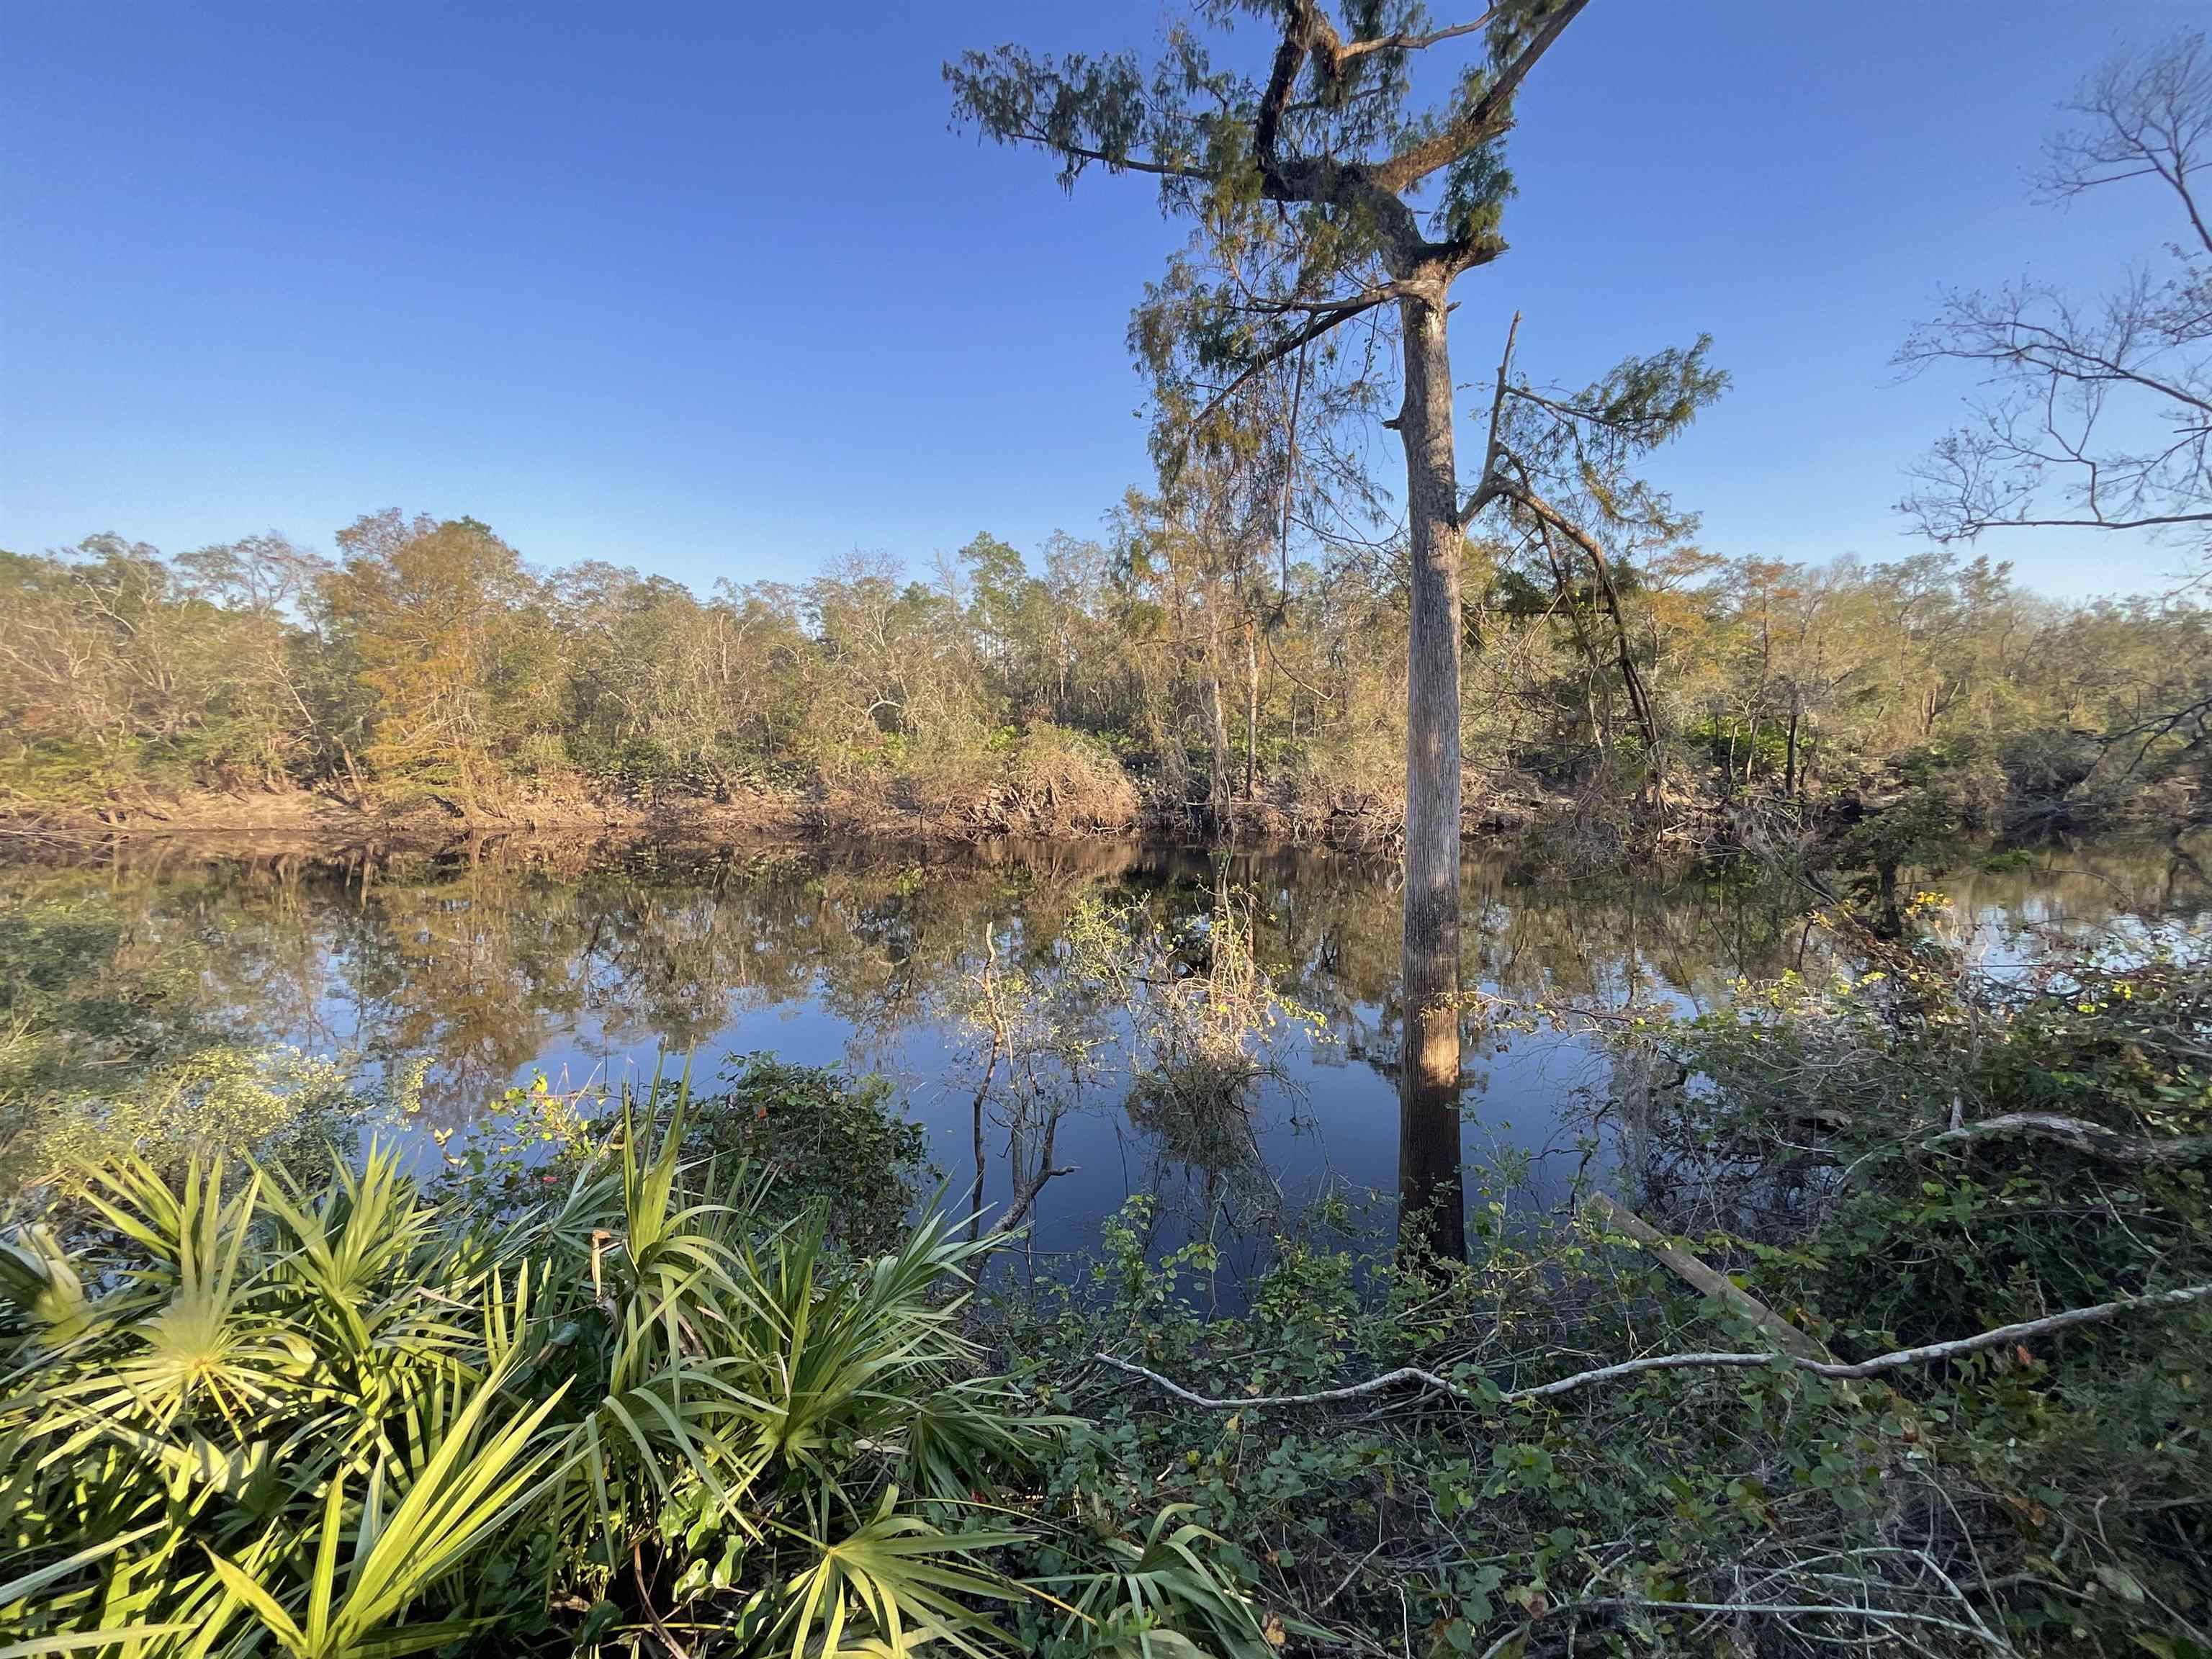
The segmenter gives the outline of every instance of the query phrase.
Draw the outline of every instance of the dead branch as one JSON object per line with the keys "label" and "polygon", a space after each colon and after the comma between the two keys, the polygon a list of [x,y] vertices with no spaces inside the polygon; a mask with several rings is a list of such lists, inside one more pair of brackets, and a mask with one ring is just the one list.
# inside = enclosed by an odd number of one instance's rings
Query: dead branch
{"label": "dead branch", "polygon": [[2085,1120],[2045,1113],[2015,1113],[1999,1115],[1944,1131],[1920,1143],[1924,1149],[2003,1136],[2023,1135],[2054,1140],[2087,1155],[2109,1162],[2135,1167],[2212,1161],[2212,1135],[2183,1136],[2157,1140],[2130,1137]]}
{"label": "dead branch", "polygon": [[1052,1166],[1048,1162],[1042,1166],[1037,1174],[1018,1191],[1006,1214],[986,1237],[994,1237],[1011,1233],[1021,1225],[1045,1185],[1054,1177],[1075,1172],[1075,1166]]}
{"label": "dead branch", "polygon": [[1778,1347],[1802,1360],[1833,1363],[1835,1356],[1823,1346],[1688,1250],[1667,1238],[1647,1223],[1601,1193],[1590,1194],[1583,1206],[1609,1229],[1636,1240],[1653,1258],[1702,1294],[1717,1300],[1769,1335]]}
{"label": "dead branch", "polygon": [[2212,1297],[2212,1281],[2078,1309],[1984,1331],[1970,1337],[1899,1350],[1854,1363],[1808,1359],[1784,1352],[1760,1353],[1695,1352],[1656,1355],[1596,1368],[1528,1388],[1492,1393],[1417,1367],[1401,1367],[1361,1382],[1304,1394],[1216,1398],[1201,1395],[1157,1372],[1100,1352],[1095,1358],[1112,1368],[1150,1382],[1184,1402],[1208,1410],[1239,1410],[1249,1407],[1322,1405],[1370,1396],[1411,1383],[1477,1405],[1511,1405],[1562,1395],[1593,1385],[1664,1370],[1791,1369],[1835,1380],[1852,1380],[2011,1345],[2081,1326],[2109,1322],[2128,1314],[2179,1308]]}

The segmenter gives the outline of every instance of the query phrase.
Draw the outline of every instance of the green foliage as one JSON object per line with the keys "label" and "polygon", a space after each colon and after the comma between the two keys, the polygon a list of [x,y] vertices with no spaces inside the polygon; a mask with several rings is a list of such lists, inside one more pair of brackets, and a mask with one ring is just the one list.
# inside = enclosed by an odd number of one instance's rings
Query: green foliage
{"label": "green foliage", "polygon": [[[730,1121],[698,1127],[680,1090],[657,1118],[628,1103],[605,1126],[563,1134],[550,1186],[483,1160],[433,1198],[381,1147],[357,1169],[337,1158],[318,1186],[192,1158],[173,1176],[134,1157],[87,1167],[79,1200],[88,1219],[69,1249],[33,1228],[0,1251],[0,1621],[26,1649],[152,1656],[279,1651],[300,1659],[374,1659],[434,1650],[548,1652],[670,1641],[717,1655],[1008,1648],[1013,1617],[1071,1651],[1113,1644],[1136,1627],[1160,1644],[1237,1627],[1242,1602],[1193,1556],[1186,1527],[1132,1554],[1113,1539],[1069,1541],[1021,1495],[1072,1424],[981,1369],[961,1321],[969,1272],[997,1240],[960,1241],[942,1212],[896,1231],[886,1250],[830,1249],[826,1206],[769,1221],[775,1186],[747,1163]],[[823,1107],[815,1074],[755,1059],[732,1094],[780,1108]],[[1012,1571],[1049,1537],[1071,1577],[1026,1584]]]}
{"label": "green foliage", "polygon": [[[962,1384],[963,1351],[933,1295],[973,1253],[927,1226],[873,1267],[817,1282],[821,1235],[803,1229],[750,1237],[743,1184],[702,1194],[678,1164],[681,1127],[626,1121],[619,1146],[550,1202],[496,1218],[431,1210],[386,1152],[309,1194],[254,1181],[225,1202],[219,1167],[192,1164],[174,1188],[140,1163],[97,1173],[88,1196],[112,1231],[81,1262],[79,1274],[118,1283],[76,1316],[83,1334],[59,1340],[50,1312],[11,1294],[8,1550],[21,1577],[44,1579],[15,1599],[10,1626],[45,1639],[138,1627],[137,1652],[246,1651],[257,1624],[293,1655],[369,1655],[421,1650],[492,1628],[526,1640],[552,1617],[548,1592],[562,1582],[608,1588],[643,1548],[678,1577],[694,1559],[743,1559],[721,1589],[744,1607],[757,1648],[848,1625],[896,1638],[900,1621],[951,1634],[975,1622],[944,1589],[991,1590],[1003,1582],[972,1562],[991,1538],[951,1539],[938,1525],[966,1503],[939,1492],[925,1510],[900,1506],[901,1431],[913,1403]],[[961,1412],[933,1413],[934,1462],[981,1479],[1001,1455],[1018,1462],[1036,1431],[1015,1421],[983,1443],[961,1428],[999,1405],[968,1384]],[[891,1558],[861,1580],[839,1564],[874,1547]],[[661,1528],[703,1492],[680,1539]]]}
{"label": "green foliage", "polygon": [[[665,1104],[682,1096],[684,1155],[699,1164],[750,1168],[773,1189],[779,1212],[819,1212],[828,1237],[851,1254],[871,1256],[891,1249],[906,1234],[916,1194],[932,1176],[924,1127],[891,1108],[891,1085],[881,1077],[798,1064],[757,1053],[734,1056],[726,1064],[720,1089],[694,1094],[687,1079],[659,1082],[652,1092]],[[430,1132],[447,1163],[448,1176],[475,1203],[527,1204],[550,1187],[568,1182],[605,1153],[603,1115],[617,1101],[604,1091],[557,1091],[541,1076],[502,1095],[491,1110],[465,1127]]]}
{"label": "green foliage", "polygon": [[[1670,1029],[1657,1040],[1684,1076],[1699,1080],[1648,1102],[1655,1141],[1685,1156],[1705,1212],[1729,1218],[1745,1260],[1759,1262],[1764,1295],[1820,1322],[1846,1351],[1923,1343],[2212,1275],[2212,1174],[2200,1158],[2159,1157],[2212,1131],[2212,1074],[2201,1039],[2212,1014],[2212,963],[2197,942],[2147,943],[2061,957],[2012,976],[1971,971],[1924,933],[1903,943],[1862,939],[1874,966],[1850,980],[1753,987],[1729,1009]],[[1921,1419],[1971,1500],[1977,1546],[2026,1561],[2039,1590],[2008,1604],[2021,1627],[2051,1643],[2204,1628],[2203,1492],[2212,1489],[2212,1446],[2192,1429],[2212,1349],[2212,1322],[2192,1311],[2168,1320],[2083,1332],[1959,1368],[1923,1396]],[[2025,1115],[2084,1127],[2074,1133],[1972,1133],[1975,1124]],[[1920,893],[1904,909],[1915,932],[1942,915],[1941,896]],[[2146,1162],[2114,1158],[2109,1146],[2152,1148]]]}
{"label": "green foliage", "polygon": [[786,1063],[763,1053],[733,1058],[725,1073],[727,1090],[699,1098],[686,1121],[690,1152],[696,1156],[747,1159],[772,1180],[780,1207],[822,1209],[830,1235],[858,1255],[872,1255],[889,1250],[902,1234],[915,1191],[928,1174],[926,1133],[921,1124],[890,1109],[891,1085],[878,1075],[849,1080],[836,1070]]}
{"label": "green foliage", "polygon": [[[1164,210],[1194,222],[1192,252],[1176,259],[1133,321],[1132,343],[1161,383],[1161,403],[1173,419],[1206,402],[1202,390],[1285,357],[1321,308],[1411,276],[1418,265],[1449,276],[1502,251],[1497,228],[1513,184],[1499,155],[1516,87],[1562,10],[1549,0],[1495,7],[1448,96],[1427,109],[1413,102],[1412,60],[1466,30],[1425,40],[1425,13],[1409,4],[1348,7],[1341,31],[1323,8],[1211,5],[1170,32],[1158,62],[1147,69],[1132,55],[1036,54],[1014,46],[967,52],[945,68],[956,118],[995,143],[1038,148],[1058,162],[1063,189],[1092,167],[1141,173],[1157,182]],[[1235,67],[1224,38],[1249,11],[1264,25],[1266,77]],[[1405,199],[1437,173],[1445,175],[1440,200],[1427,215],[1442,243],[1424,244]],[[1315,361],[1323,374],[1334,348],[1324,343]],[[1204,435],[1233,443],[1226,425]]]}
{"label": "green foliage", "polygon": [[[1207,1246],[1154,1259],[1141,1202],[1109,1224],[1088,1283],[1007,1297],[1002,1339],[1020,1380],[1084,1417],[1048,1480],[1053,1499],[1136,1559],[1171,1570],[1154,1517],[1172,1515],[1197,1559],[1250,1596],[1265,1638],[1268,1607],[1302,1610],[1323,1648],[1385,1638],[1432,1655],[1553,1648],[1570,1629],[1606,1650],[1808,1652],[1909,1631],[1921,1652],[2193,1651],[2212,1620],[2203,1576],[2212,1451],[2201,1430],[2212,1325],[2202,1306],[1842,1385],[1791,1370],[1654,1371],[1510,1406],[1498,1394],[1636,1354],[1769,1347],[1771,1340],[1621,1241],[1574,1223],[1512,1218],[1509,1185],[1480,1194],[1468,1265],[1385,1263],[1346,1248],[1322,1212],[1278,1248],[1241,1316],[1209,1313]],[[2070,961],[2019,981],[1981,981],[1931,947],[1867,942],[1881,965],[1853,982],[1743,986],[1729,1011],[1620,1037],[1678,1060],[1683,1080],[1633,1109],[1664,1182],[1643,1200],[1705,1217],[1692,1244],[1848,1358],[2212,1275],[2212,1196],[2196,1160],[2113,1166],[2080,1149],[2033,1138],[1923,1145],[1963,1113],[2049,1112],[2158,1143],[2212,1129],[2212,1073],[2203,1055],[2212,971],[2201,953]],[[1418,1364],[1469,1389],[1471,1403],[1402,1389],[1332,1405],[1199,1409],[1094,1362],[1104,1352],[1224,1399],[1321,1390]],[[1765,1609],[1733,1615],[1670,1613],[1682,1601]],[[1254,1637],[1214,1630],[1217,1651]]]}
{"label": "green foliage", "polygon": [[[1926,936],[1905,942],[1863,941],[1875,966],[1854,977],[1814,984],[1791,978],[1762,987],[1659,1039],[1673,1060],[1717,1091],[1709,1102],[1665,1095],[1666,1128],[1752,1160],[1719,1180],[1708,1201],[1754,1230],[1778,1194],[1761,1186],[1759,1150],[1809,1124],[1822,1131],[1821,1162],[1850,1171],[1847,1183],[1816,1182],[1821,1225],[1811,1241],[1820,1292],[1860,1326],[1911,1342],[2136,1292],[2157,1282],[2212,1274],[2207,1170],[2191,1161],[2116,1164],[2091,1145],[2033,1137],[1937,1141],[1953,1126],[2025,1114],[2067,1120],[2130,1143],[2154,1146],[2212,1132],[2212,1078],[2200,1036],[2212,1014],[2212,960],[2191,944],[2059,957],[2012,977],[1971,972]],[[1921,893],[1905,908],[1906,922],[1923,927],[1943,914],[1941,895]]]}

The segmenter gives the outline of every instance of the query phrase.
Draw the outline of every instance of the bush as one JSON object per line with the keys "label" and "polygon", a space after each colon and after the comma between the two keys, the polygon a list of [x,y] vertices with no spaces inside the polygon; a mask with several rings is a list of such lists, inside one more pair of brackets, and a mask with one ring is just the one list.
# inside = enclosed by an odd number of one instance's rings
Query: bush
{"label": "bush", "polygon": [[[1000,1340],[1018,1376],[1083,1419],[1048,1480],[1049,1492],[1103,1533],[1131,1537],[1164,1503],[1206,1530],[1208,1557],[1274,1616],[1291,1645],[1426,1654],[1881,1651],[2195,1654],[2206,1649],[2212,1449],[2201,1428],[2212,1356],[2212,1302],[2191,1304],[1840,1383],[1788,1366],[1632,1370],[1550,1395],[1528,1391],[1637,1356],[1772,1351],[1776,1338],[1600,1224],[1516,1216],[1505,1183],[1478,1193],[1471,1262],[1378,1259],[1347,1244],[1334,1206],[1281,1240],[1243,1315],[1212,1314],[1214,1251],[1200,1243],[1156,1261],[1144,1203],[1112,1222],[1088,1283],[1007,1296]],[[1649,1151],[1642,1206],[1690,1231],[1695,1249],[1844,1358],[1861,1358],[2141,1291],[2212,1279],[2212,1200],[2193,1139],[2212,1129],[2212,967],[2203,954],[2061,963],[2026,981],[1982,980],[1927,945],[1859,941],[1877,966],[1854,983],[1745,986],[1730,1010],[1620,1039],[1643,1061],[1621,1074],[1680,1079],[1622,1103]],[[1955,1109],[1970,1126],[2005,1112],[2064,1115],[2182,1155],[2118,1165],[2049,1137],[1946,1139]],[[1344,1389],[1412,1365],[1438,1379],[1297,1404],[1257,1399]],[[1097,1361],[1103,1352],[1213,1400],[1203,1406]]]}
{"label": "bush", "polygon": [[687,1152],[693,1157],[745,1161],[763,1172],[778,1210],[821,1210],[829,1236],[855,1255],[870,1255],[890,1250],[906,1231],[920,1185],[935,1173],[927,1161],[927,1134],[923,1126],[891,1110],[890,1081],[872,1074],[853,1079],[836,1069],[787,1063],[757,1052],[732,1059],[724,1073],[726,1090],[699,1097],[688,1115]]}
{"label": "bush", "polygon": [[1115,830],[1133,828],[1139,816],[1139,799],[1135,785],[1116,757],[1094,741],[1063,727],[1040,721],[1028,726],[1006,765],[1006,812],[1010,827],[1032,833],[1070,833],[1079,830]]}
{"label": "bush", "polygon": [[[32,1229],[0,1252],[0,1446],[8,1449],[0,1522],[0,1625],[22,1649],[159,1656],[264,1650],[349,1659],[465,1648],[504,1654],[641,1645],[734,1655],[1005,1644],[1018,1617],[1066,1646],[1097,1631],[1115,1641],[1224,1617],[1242,1604],[1200,1569],[1169,1585],[1109,1540],[1059,1537],[1021,1504],[1065,1423],[979,1367],[957,1323],[969,1267],[997,1241],[959,1242],[939,1214],[848,1267],[829,1251],[820,1211],[772,1224],[757,1179],[742,1162],[689,1160],[694,1127],[680,1099],[658,1123],[627,1106],[562,1176],[505,1166],[428,1198],[386,1148],[309,1188],[256,1169],[227,1194],[223,1164],[195,1159],[173,1181],[132,1158],[92,1170],[82,1198],[102,1224],[72,1251]],[[1051,1599],[1012,1568],[1055,1542]]]}

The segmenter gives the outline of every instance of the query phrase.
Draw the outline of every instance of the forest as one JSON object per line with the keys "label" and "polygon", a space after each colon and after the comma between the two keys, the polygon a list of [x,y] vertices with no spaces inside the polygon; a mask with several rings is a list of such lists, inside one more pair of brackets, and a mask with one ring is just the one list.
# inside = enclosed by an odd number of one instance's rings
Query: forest
{"label": "forest", "polygon": [[[2196,195],[2212,108],[2201,34],[2114,60],[2084,81],[2034,176],[2048,204],[2127,195],[2157,228],[2101,293],[2033,283],[1949,289],[1896,347],[1894,368],[1961,388],[1962,423],[1928,442],[1899,507],[1899,555],[1799,563],[1705,547],[1696,509],[1653,483],[1651,464],[1729,389],[1711,337],[1638,353],[1581,388],[1544,379],[1540,324],[1514,313],[1494,370],[1474,384],[1462,465],[1445,295],[1462,275],[1495,283],[1514,92],[1587,3],[1503,8],[1453,119],[1417,141],[1409,65],[1472,33],[1360,22],[1347,40],[1313,6],[1291,6],[1271,77],[1250,85],[1176,33],[1168,81],[1148,89],[1134,63],[974,52],[945,66],[956,126],[1056,159],[1070,190],[1087,171],[1157,181],[1163,212],[1193,230],[1129,317],[1156,475],[1112,507],[1097,537],[850,553],[803,582],[721,575],[704,597],[635,558],[542,568],[479,520],[374,510],[335,532],[333,555],[270,532],[165,555],[110,532],[53,551],[0,551],[0,812],[20,823],[229,824],[331,809],[469,824],[696,815],[782,830],[842,828],[950,837],[1145,829],[1406,847],[1430,889],[1465,829],[1569,823],[1619,843],[1727,843],[1746,822],[1828,824],[1899,808],[1917,830],[2038,832],[2201,816],[2212,717],[2212,641],[2202,599],[2212,493],[2207,321],[2212,237]],[[2137,597],[2054,602],[2018,586],[1998,544],[2055,531],[2154,547],[2169,578]]]}
{"label": "forest", "polygon": [[[52,556],[0,556],[0,805],[18,822],[210,822],[264,796],[477,822],[721,809],[769,828],[824,824],[947,836],[1157,829],[1271,834],[1340,845],[1388,845],[1404,815],[1406,575],[1386,551],[1279,563],[1275,545],[1212,538],[1186,501],[1131,493],[1104,541],[1059,538],[1029,557],[983,533],[917,577],[887,559],[854,556],[804,585],[723,582],[704,600],[676,581],[599,563],[539,572],[483,524],[374,514],[339,532],[336,562],[268,535],[171,556],[105,535]],[[1666,823],[1703,839],[1770,804],[1814,820],[1911,800],[1926,829],[2033,833],[2186,817],[2201,799],[2212,720],[2212,617],[2191,596],[2060,604],[2021,590],[2001,563],[1944,550],[1808,568],[1674,548],[1615,562],[1603,604],[1588,571],[1530,568],[1526,550],[1470,545],[1462,743],[1470,772],[1470,829],[1561,820],[1626,828],[1638,793],[1656,787]],[[1648,728],[1623,677],[1631,660]]]}

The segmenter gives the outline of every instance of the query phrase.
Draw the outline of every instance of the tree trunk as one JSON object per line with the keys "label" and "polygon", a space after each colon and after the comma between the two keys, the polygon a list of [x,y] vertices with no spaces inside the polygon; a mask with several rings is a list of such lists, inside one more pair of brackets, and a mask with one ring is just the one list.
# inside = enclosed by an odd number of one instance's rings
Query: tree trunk
{"label": "tree trunk", "polygon": [[1254,623],[1248,615],[1243,626],[1246,678],[1245,720],[1246,750],[1244,780],[1244,798],[1249,804],[1256,799],[1256,756],[1260,673]]}
{"label": "tree trunk", "polygon": [[1405,392],[1398,424],[1407,453],[1411,566],[1407,780],[1401,957],[1404,1038],[1401,1075],[1400,1249],[1425,1244],[1441,1257],[1464,1257],[1464,1199],[1460,1154],[1459,922],[1462,796],[1460,534],[1445,303],[1440,289],[1432,299],[1410,295],[1401,301]]}
{"label": "tree trunk", "polygon": [[354,791],[354,804],[357,805],[366,805],[367,791],[350,746],[341,738],[339,744],[343,759]]}
{"label": "tree trunk", "polygon": [[1229,823],[1231,817],[1231,759],[1223,693],[1217,653],[1210,647],[1206,672],[1207,714],[1211,753],[1207,808],[1212,828],[1218,831]]}
{"label": "tree trunk", "polygon": [[1663,763],[1659,728],[1646,686],[1634,657],[1618,595],[1607,562],[1592,540],[1583,544],[1596,575],[1601,597],[1613,624],[1621,677],[1647,750],[1647,761],[1656,793]]}
{"label": "tree trunk", "polygon": [[1140,659],[1140,704],[1143,719],[1160,769],[1162,799],[1170,805],[1177,823],[1187,822],[1190,809],[1189,782],[1181,721],[1173,708],[1173,680],[1165,690],[1169,707],[1164,716],[1162,711],[1163,693],[1155,681],[1150,657]]}
{"label": "tree trunk", "polygon": [[1605,763],[1609,765],[1613,757],[1609,720],[1603,714],[1598,696],[1596,678],[1600,669],[1598,653],[1584,623],[1573,584],[1560,561],[1548,526],[1539,525],[1539,538],[1545,550],[1560,604],[1566,613],[1589,671],[1584,677],[1584,701],[1593,738]]}
{"label": "tree trunk", "polygon": [[1795,800],[1798,793],[1798,751],[1801,707],[1799,689],[1793,684],[1786,735],[1784,791],[1787,797]]}

